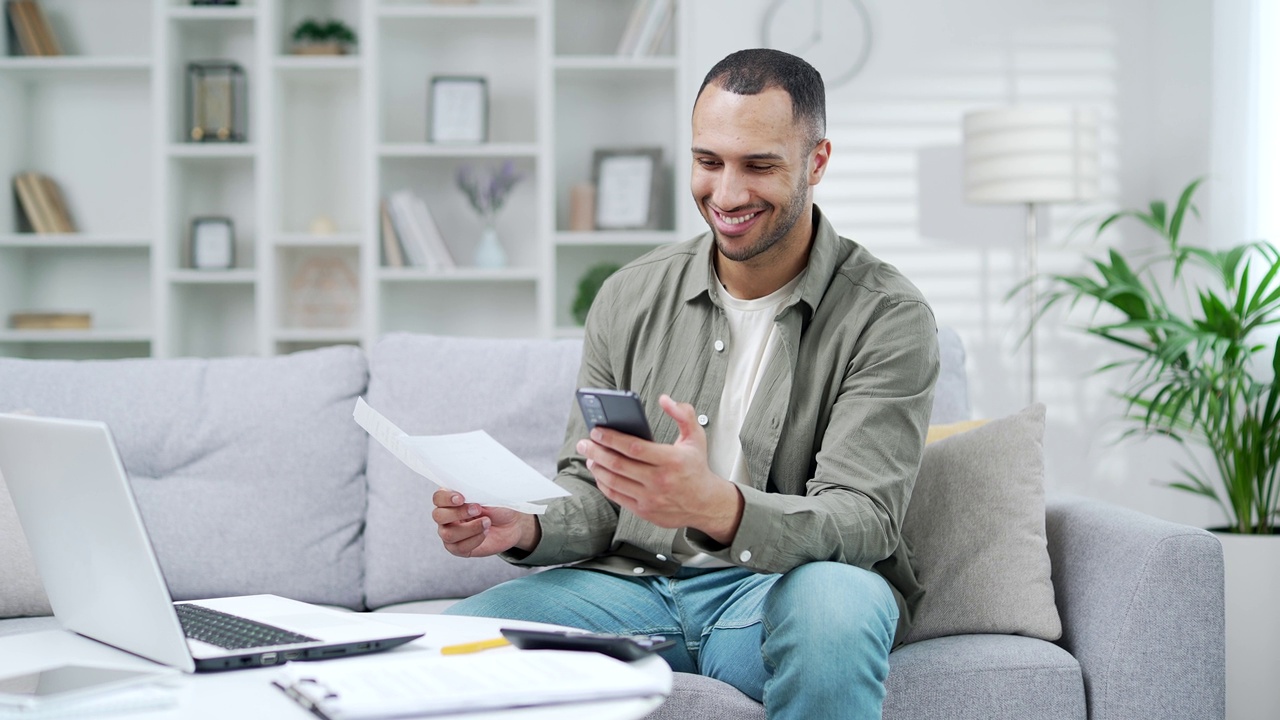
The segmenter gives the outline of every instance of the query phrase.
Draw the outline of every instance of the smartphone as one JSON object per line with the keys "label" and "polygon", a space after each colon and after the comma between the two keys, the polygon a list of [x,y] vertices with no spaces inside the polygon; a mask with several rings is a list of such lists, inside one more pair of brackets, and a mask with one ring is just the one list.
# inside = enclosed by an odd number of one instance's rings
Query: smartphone
{"label": "smartphone", "polygon": [[158,679],[163,675],[152,671],[141,671],[77,665],[64,665],[32,673],[0,678],[0,709],[35,709],[45,704],[83,698],[97,692],[117,689]]}
{"label": "smartphone", "polygon": [[643,405],[638,395],[632,391],[594,388],[579,388],[576,393],[579,406],[589,430],[598,426],[615,430],[647,440],[653,441],[653,436],[647,421]]}
{"label": "smartphone", "polygon": [[641,636],[598,634],[579,631],[542,631],[502,628],[500,633],[513,645],[524,650],[565,650],[598,652],[628,662],[646,657],[658,650],[674,645],[674,640],[661,635]]}

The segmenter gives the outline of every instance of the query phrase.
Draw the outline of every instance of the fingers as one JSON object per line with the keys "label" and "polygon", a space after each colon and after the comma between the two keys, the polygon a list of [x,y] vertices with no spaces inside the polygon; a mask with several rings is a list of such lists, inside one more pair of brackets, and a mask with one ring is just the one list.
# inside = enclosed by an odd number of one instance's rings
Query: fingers
{"label": "fingers", "polygon": [[663,394],[659,398],[660,407],[676,422],[681,438],[691,438],[704,431],[697,421],[697,412],[692,404],[674,401],[670,396]]}
{"label": "fingers", "polygon": [[[484,509],[479,505],[474,503],[465,503],[461,495],[450,491],[444,490],[436,492],[433,496],[436,505],[431,514],[433,520],[441,526],[465,521],[479,517],[484,513]],[[441,493],[445,493],[445,499],[449,504],[441,505]]]}

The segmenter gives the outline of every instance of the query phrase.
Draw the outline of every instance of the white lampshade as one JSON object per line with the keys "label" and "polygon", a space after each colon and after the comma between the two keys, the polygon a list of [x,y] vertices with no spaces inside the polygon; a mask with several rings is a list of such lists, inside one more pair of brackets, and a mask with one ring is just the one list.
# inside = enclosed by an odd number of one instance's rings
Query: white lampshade
{"label": "white lampshade", "polygon": [[1022,106],[971,112],[964,116],[964,179],[966,200],[973,203],[1031,203],[1084,201],[1097,198],[1099,177],[1097,120],[1091,112],[1069,107],[1040,107]]}

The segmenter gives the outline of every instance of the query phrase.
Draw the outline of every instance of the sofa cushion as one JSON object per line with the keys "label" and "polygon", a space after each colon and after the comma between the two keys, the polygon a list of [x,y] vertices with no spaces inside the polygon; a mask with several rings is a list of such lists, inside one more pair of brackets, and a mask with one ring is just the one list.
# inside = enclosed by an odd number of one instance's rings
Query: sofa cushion
{"label": "sofa cushion", "polygon": [[111,428],[174,599],[272,593],[301,600],[358,608],[362,603],[361,534],[365,503],[364,464],[366,435],[350,418],[355,399],[367,382],[367,366],[359,348],[337,347],[272,358],[87,361],[34,361],[0,358],[0,407],[28,408],[40,415],[105,421]]}
{"label": "sofa cushion", "polygon": [[1043,466],[1044,405],[1037,404],[1011,417],[993,421],[927,446],[903,525],[903,534],[913,552],[913,567],[925,591],[905,642],[966,633],[1013,633],[1054,641],[1062,632],[1054,597],[1046,538]]}
{"label": "sofa cushion", "polygon": [[1084,720],[1087,716],[1082,671],[1076,659],[1055,644],[1032,638],[995,635],[963,635],[929,640],[901,647],[890,655],[890,672],[886,682],[886,699],[882,716],[887,720],[901,718],[947,718],[951,720]]}
{"label": "sofa cushion", "polygon": [[[411,436],[483,430],[547,477],[555,475],[555,456],[564,441],[581,352],[581,341],[511,340],[452,338],[400,333],[385,336],[372,350],[368,403]],[[464,597],[528,572],[496,558],[464,559],[450,555],[443,547],[430,514],[435,486],[408,468],[369,437],[369,504],[365,540],[367,606],[374,608],[407,601]]]}

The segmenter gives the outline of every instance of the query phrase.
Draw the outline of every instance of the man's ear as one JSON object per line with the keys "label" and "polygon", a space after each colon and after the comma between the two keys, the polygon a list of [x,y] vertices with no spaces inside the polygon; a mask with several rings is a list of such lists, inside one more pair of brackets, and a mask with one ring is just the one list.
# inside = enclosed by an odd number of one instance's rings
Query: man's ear
{"label": "man's ear", "polygon": [[814,148],[809,155],[809,185],[817,185],[823,177],[827,168],[830,159],[832,148],[830,140],[824,137]]}

